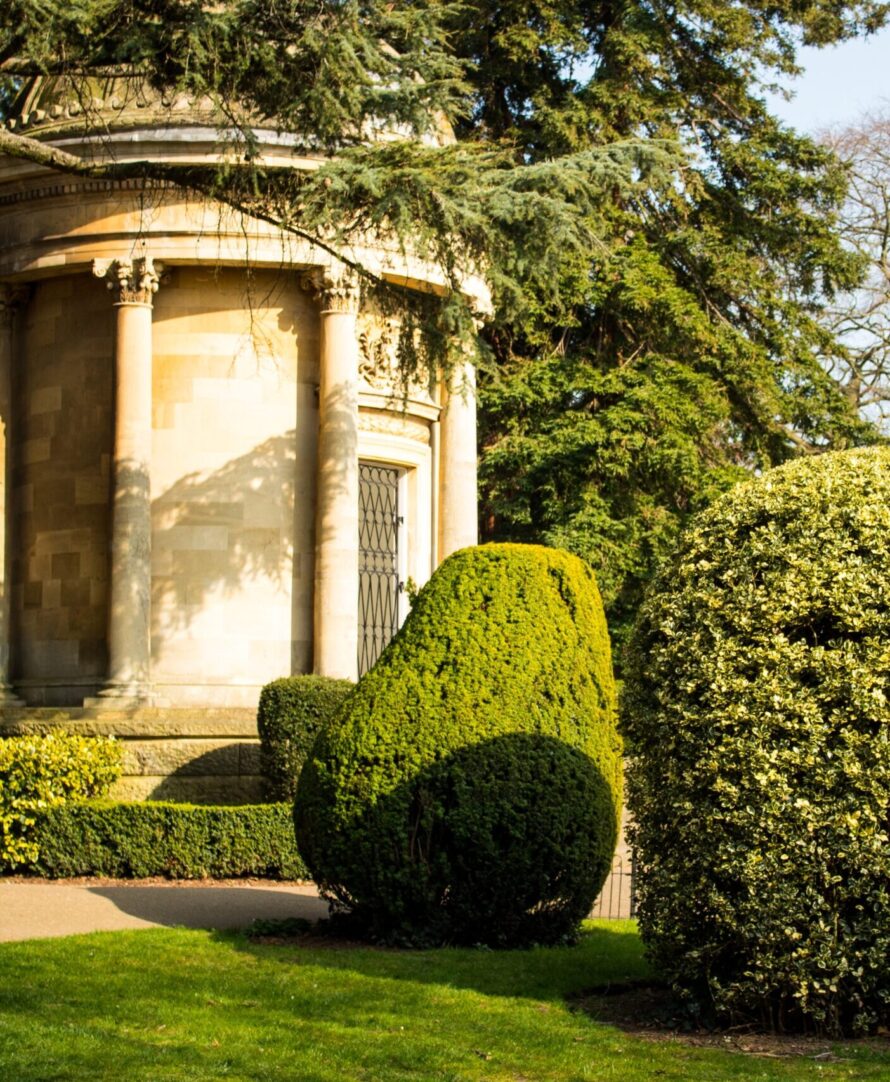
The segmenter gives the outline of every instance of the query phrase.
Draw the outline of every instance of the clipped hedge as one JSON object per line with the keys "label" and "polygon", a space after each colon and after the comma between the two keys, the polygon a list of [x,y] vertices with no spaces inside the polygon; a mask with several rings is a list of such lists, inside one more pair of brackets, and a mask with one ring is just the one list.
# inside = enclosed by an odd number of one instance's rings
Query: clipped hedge
{"label": "clipped hedge", "polygon": [[270,800],[293,802],[300,772],[320,732],[341,706],[355,685],[351,681],[312,675],[298,675],[275,680],[263,688],[259,699],[257,721],[261,747],[261,766]]}
{"label": "clipped hedge", "polygon": [[890,846],[890,448],[873,448],[795,461],[731,491],[695,521],[648,594],[630,644],[622,717],[630,749],[629,802],[636,824],[638,911],[642,935],[654,964],[699,1000],[734,1018],[751,1018],[778,1026],[805,1024],[836,1032],[863,1032],[890,1023]]}
{"label": "clipped hedge", "polygon": [[37,816],[34,834],[39,856],[29,865],[29,870],[54,878],[90,875],[118,878],[157,876],[180,879],[260,877],[278,879],[307,878],[307,871],[297,852],[290,805],[203,806],[171,803],[90,801],[48,808]]}
{"label": "clipped hedge", "polygon": [[37,819],[43,809],[69,801],[104,796],[121,774],[121,748],[112,738],[79,736],[59,730],[45,735],[26,735],[0,739],[0,867],[11,868],[34,861],[38,857],[40,842],[34,829]]}
{"label": "clipped hedge", "polygon": [[443,564],[419,594],[402,629],[320,737],[300,778],[294,814],[301,850],[323,894],[361,919],[374,937],[413,943],[462,942],[502,945],[556,941],[573,934],[595,898],[610,867],[621,800],[621,764],[608,633],[593,574],[576,556],[536,546],[492,545],[457,552]]}

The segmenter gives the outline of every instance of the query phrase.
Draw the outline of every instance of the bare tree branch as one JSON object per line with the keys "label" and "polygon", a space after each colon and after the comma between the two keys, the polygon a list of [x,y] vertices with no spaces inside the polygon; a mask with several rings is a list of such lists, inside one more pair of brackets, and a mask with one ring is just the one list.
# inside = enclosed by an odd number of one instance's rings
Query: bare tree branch
{"label": "bare tree branch", "polygon": [[830,361],[830,371],[841,383],[860,412],[890,430],[890,111],[865,116],[855,125],[823,133],[820,140],[847,163],[850,170],[850,186],[839,224],[845,245],[863,259],[865,266],[865,277],[859,289],[829,297],[824,309],[823,322],[843,347],[843,353]]}

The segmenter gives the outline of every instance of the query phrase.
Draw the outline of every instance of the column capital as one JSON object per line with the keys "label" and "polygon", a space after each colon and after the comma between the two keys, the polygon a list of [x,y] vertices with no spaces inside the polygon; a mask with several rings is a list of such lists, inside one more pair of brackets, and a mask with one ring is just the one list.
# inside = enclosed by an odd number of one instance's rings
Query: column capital
{"label": "column capital", "polygon": [[341,262],[313,268],[301,276],[301,286],[320,302],[322,312],[357,314],[360,306],[360,286],[358,275],[349,267]]}
{"label": "column capital", "polygon": [[25,302],[29,294],[29,287],[25,285],[16,285],[5,283],[0,283],[0,327],[9,328],[16,312]]}
{"label": "column capital", "polygon": [[93,276],[107,279],[107,288],[116,294],[114,302],[117,305],[141,305],[151,307],[154,293],[158,290],[163,266],[155,263],[149,255],[133,259],[125,258],[97,259],[93,262]]}

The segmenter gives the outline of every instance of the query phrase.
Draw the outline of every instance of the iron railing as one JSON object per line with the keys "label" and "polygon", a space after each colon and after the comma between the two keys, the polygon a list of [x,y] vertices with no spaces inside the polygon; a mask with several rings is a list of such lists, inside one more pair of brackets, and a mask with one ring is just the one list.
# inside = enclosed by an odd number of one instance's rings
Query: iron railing
{"label": "iron railing", "polygon": [[635,917],[635,872],[633,856],[627,855],[615,858],[609,874],[591,912],[592,917],[602,919],[623,919]]}

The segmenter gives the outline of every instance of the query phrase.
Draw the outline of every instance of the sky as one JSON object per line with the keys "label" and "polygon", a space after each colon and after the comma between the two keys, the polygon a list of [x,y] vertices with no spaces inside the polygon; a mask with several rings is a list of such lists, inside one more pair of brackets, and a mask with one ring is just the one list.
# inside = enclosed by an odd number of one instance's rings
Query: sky
{"label": "sky", "polygon": [[787,103],[779,97],[769,97],[773,110],[797,129],[810,133],[855,121],[865,112],[871,110],[890,109],[890,27],[869,38],[858,39],[827,49],[802,49],[798,57],[805,70],[803,75],[786,83],[787,87],[795,92],[793,100]]}

